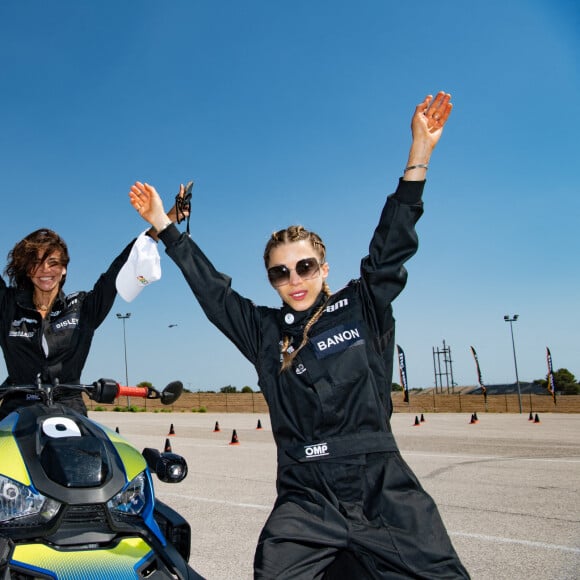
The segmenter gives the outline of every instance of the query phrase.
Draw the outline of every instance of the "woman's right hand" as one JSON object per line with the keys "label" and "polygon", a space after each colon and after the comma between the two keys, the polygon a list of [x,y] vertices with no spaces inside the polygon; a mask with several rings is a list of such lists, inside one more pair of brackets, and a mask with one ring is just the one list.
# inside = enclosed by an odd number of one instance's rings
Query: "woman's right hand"
{"label": "woman's right hand", "polygon": [[[186,202],[185,206],[181,205],[178,209],[178,205],[179,204],[175,203],[172,207],[167,213],[167,215],[173,223],[179,223],[191,215]],[[184,201],[186,190],[186,186],[180,184],[179,192],[176,197],[176,201],[177,202],[177,197]]]}

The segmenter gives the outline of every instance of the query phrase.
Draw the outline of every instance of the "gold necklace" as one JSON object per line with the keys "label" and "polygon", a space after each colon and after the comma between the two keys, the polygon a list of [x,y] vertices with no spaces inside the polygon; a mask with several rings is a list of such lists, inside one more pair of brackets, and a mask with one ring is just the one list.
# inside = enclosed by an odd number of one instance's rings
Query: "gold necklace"
{"label": "gold necklace", "polygon": [[39,304],[33,297],[33,303],[36,309],[40,311],[44,312],[48,311],[51,307],[55,299],[51,299],[48,304]]}

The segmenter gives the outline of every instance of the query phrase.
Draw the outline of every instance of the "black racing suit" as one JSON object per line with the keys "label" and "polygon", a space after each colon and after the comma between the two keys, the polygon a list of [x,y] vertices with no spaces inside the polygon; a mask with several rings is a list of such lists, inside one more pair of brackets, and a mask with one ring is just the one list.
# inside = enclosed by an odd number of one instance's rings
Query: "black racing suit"
{"label": "black racing suit", "polygon": [[268,403],[274,439],[278,448],[277,501],[260,535],[254,563],[255,578],[350,578],[469,578],[455,553],[435,505],[401,457],[388,422],[392,409],[390,394],[394,349],[394,322],[391,303],[404,287],[407,275],[402,264],[416,252],[418,243],[414,225],[422,213],[421,193],[425,182],[399,182],[397,192],[389,197],[361,267],[361,276],[331,297],[321,318],[310,328],[308,344],[297,355],[290,370],[280,372],[280,346],[283,336],[291,336],[295,345],[301,342],[304,325],[325,298],[322,294],[316,304],[307,312],[296,312],[285,305],[280,309],[257,306],[231,289],[231,279],[217,271],[194,242],[171,225],[160,234],[168,255],[177,263],[209,319],[228,336],[257,370],[260,386]]}
{"label": "black racing suit", "polygon": [[[87,359],[95,330],[103,321],[112,307],[116,296],[116,277],[128,257],[134,242],[133,240],[113,262],[105,273],[101,275],[91,291],[77,292],[67,295],[60,291],[48,315],[43,319],[34,306],[32,299],[32,290],[8,287],[0,277],[0,343],[4,356],[8,374],[5,384],[34,384],[39,374],[43,382],[50,383],[57,379],[62,383],[80,383],[82,370]],[[0,420],[19,405],[36,403],[37,396],[18,394],[5,397],[0,408]],[[63,403],[86,415],[87,410],[81,395],[55,392],[55,400]]]}

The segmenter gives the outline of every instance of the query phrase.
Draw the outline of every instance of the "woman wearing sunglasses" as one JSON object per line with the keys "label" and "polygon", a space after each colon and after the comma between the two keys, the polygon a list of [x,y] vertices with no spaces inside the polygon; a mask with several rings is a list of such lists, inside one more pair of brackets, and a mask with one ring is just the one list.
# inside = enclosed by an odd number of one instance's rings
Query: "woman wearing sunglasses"
{"label": "woman wearing sunglasses", "polygon": [[357,578],[469,578],[454,550],[435,505],[402,459],[392,435],[389,420],[392,409],[390,391],[393,371],[394,325],[391,303],[404,287],[407,275],[403,265],[417,250],[415,224],[422,213],[421,194],[430,157],[451,111],[450,95],[441,92],[418,105],[412,119],[412,143],[406,167],[395,193],[388,198],[366,256],[361,263],[360,277],[333,295],[326,282],[329,270],[322,239],[298,225],[273,233],[265,248],[264,259],[270,283],[282,299],[282,308],[259,307],[230,288],[231,279],[216,270],[192,239],[170,224],[155,188],[137,181],[129,193],[131,204],[156,229],[168,255],[176,262],[209,319],[234,342],[245,357],[255,365],[260,386],[269,406],[272,428],[278,451],[277,500],[259,538],[254,563],[255,577],[268,579]]}

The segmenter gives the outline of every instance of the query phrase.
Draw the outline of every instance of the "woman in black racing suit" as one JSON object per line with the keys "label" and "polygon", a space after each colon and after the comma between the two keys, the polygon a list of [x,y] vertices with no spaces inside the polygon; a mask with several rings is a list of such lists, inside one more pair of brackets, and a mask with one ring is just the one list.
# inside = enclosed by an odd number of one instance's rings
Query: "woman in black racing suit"
{"label": "woman in black racing suit", "polygon": [[297,225],[272,234],[264,255],[269,280],[284,302],[280,309],[257,306],[231,289],[231,279],[216,270],[192,239],[171,226],[155,188],[137,181],[129,193],[132,205],[156,229],[168,255],[177,263],[208,318],[223,332],[256,367],[260,387],[268,403],[272,428],[278,451],[277,500],[259,538],[254,563],[255,578],[276,579],[349,578],[469,578],[450,541],[435,504],[400,455],[390,427],[394,342],[394,322],[391,303],[404,287],[407,275],[403,265],[418,249],[415,225],[423,210],[421,198],[428,162],[451,111],[450,95],[441,92],[417,105],[412,121],[412,143],[406,168],[395,193],[388,198],[366,256],[361,263],[361,276],[332,295],[325,281],[329,270],[321,238]]}
{"label": "woman in black racing suit", "polygon": [[[34,384],[39,376],[43,383],[53,383],[57,378],[60,383],[79,384],[95,331],[110,311],[117,295],[116,278],[127,261],[139,237],[128,244],[99,278],[91,290],[65,294],[63,289],[70,258],[67,245],[60,235],[47,228],[41,228],[27,235],[10,250],[5,273],[11,282],[8,286],[0,276],[0,346],[3,352],[8,374],[4,384]],[[0,420],[19,406],[37,403],[39,395],[10,394],[3,398],[0,410]],[[81,394],[60,394],[55,391],[55,400],[69,406],[78,412],[86,415],[87,410]],[[173,206],[167,217],[169,221],[178,219]],[[155,231],[151,228],[146,234],[156,240]]]}

